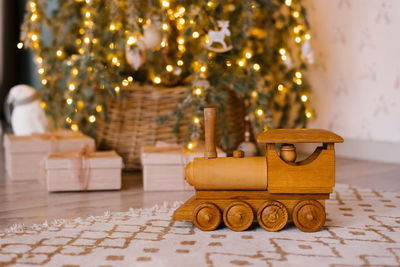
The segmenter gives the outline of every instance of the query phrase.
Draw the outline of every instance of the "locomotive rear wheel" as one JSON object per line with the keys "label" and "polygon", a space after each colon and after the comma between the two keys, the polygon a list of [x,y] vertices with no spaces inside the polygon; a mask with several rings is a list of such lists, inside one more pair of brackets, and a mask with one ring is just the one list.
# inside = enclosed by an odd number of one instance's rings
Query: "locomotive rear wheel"
{"label": "locomotive rear wheel", "polygon": [[321,229],[325,222],[326,216],[325,210],[321,203],[315,200],[302,200],[294,207],[292,216],[294,223],[298,229],[304,232],[315,232]]}
{"label": "locomotive rear wheel", "polygon": [[272,232],[278,231],[285,227],[287,223],[288,219],[288,212],[285,206],[281,203],[277,201],[268,201],[261,205],[257,213],[257,220],[260,226],[264,229],[268,231],[274,231]]}
{"label": "locomotive rear wheel", "polygon": [[242,201],[234,201],[229,204],[224,210],[223,215],[223,219],[226,226],[230,229],[234,231],[244,231],[250,227],[254,220],[254,213],[250,205]]}
{"label": "locomotive rear wheel", "polygon": [[207,202],[203,202],[203,203],[198,204],[195,208],[193,212],[193,222],[195,226],[199,229],[203,231],[212,231],[214,230],[220,225],[221,221],[221,213],[219,209],[215,204]]}

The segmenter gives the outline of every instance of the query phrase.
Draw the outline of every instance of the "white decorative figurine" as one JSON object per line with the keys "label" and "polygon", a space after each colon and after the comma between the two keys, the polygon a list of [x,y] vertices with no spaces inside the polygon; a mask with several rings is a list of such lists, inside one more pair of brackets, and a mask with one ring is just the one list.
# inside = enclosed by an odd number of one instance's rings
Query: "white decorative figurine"
{"label": "white decorative figurine", "polygon": [[11,116],[11,123],[13,131],[15,135],[30,135],[33,133],[43,133],[49,130],[49,123],[44,111],[40,106],[40,96],[38,92],[33,88],[27,85],[16,85],[10,89],[7,99],[7,103],[14,106]]}
{"label": "white decorative figurine", "polygon": [[[232,46],[227,46],[226,42],[225,41],[225,37],[231,35],[231,33],[228,27],[229,27],[229,21],[217,21],[218,25],[221,29],[219,31],[215,31],[211,30],[208,33],[209,41],[207,45],[203,45],[205,48],[209,50],[214,52],[221,53],[229,51],[232,49]],[[214,43],[218,43],[222,45],[223,47],[224,48],[220,49],[212,47],[213,42]]]}

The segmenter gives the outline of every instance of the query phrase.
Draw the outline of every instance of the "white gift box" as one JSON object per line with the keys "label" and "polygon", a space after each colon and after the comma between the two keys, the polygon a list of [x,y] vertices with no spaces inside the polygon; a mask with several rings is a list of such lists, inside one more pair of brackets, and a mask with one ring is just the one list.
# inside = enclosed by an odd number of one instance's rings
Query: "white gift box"
{"label": "white gift box", "polygon": [[[168,146],[163,145],[160,148],[156,143],[156,146],[150,147],[142,147],[141,161],[143,166],[143,183],[144,191],[174,191],[193,190],[193,186],[188,185],[184,178],[184,167],[196,157],[204,157],[203,151],[200,146],[194,151],[190,151],[179,146],[174,145]],[[218,149],[218,157],[225,157],[226,155],[222,150]]]}
{"label": "white gift box", "polygon": [[5,166],[7,174],[13,181],[24,180],[31,180],[38,179],[40,175],[40,169],[44,162],[43,162],[48,154],[56,152],[75,150],[79,149],[83,146],[88,146],[94,149],[95,145],[94,139],[79,132],[65,131],[54,132],[56,133],[35,134],[28,136],[17,136],[10,134],[5,134],[4,137],[3,144],[5,152]]}
{"label": "white gift box", "polygon": [[80,151],[55,153],[48,156],[45,163],[46,172],[47,188],[49,192],[60,191],[79,191],[102,190],[117,190],[121,189],[121,170],[123,165],[121,157],[114,151],[109,151],[87,152],[86,154],[82,154],[82,150]]}

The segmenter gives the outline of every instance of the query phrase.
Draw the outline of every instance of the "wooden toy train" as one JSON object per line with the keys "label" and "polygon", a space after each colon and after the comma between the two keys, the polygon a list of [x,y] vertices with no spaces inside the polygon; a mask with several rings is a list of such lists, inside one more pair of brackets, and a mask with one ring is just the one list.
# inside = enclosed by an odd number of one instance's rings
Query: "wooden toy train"
{"label": "wooden toy train", "polygon": [[[234,151],[233,157],[217,158],[215,143],[216,113],[216,108],[206,108],[204,112],[205,122],[205,138],[206,150],[203,158],[196,158],[185,167],[185,178],[189,184],[195,187],[195,194],[175,211],[173,215],[174,220],[192,221],[197,228],[204,231],[211,231],[216,229],[222,221],[230,229],[236,231],[243,231],[249,228],[255,220],[267,231],[280,231],[289,221],[293,221],[297,228],[305,232],[316,232],[325,224],[325,202],[334,187],[335,167],[335,158],[334,143],[344,142],[341,137],[329,131],[314,129],[276,129],[265,131],[257,136],[257,142],[266,143],[266,157],[244,157],[243,151]],[[296,155],[295,146],[288,143],[323,143],[309,157],[304,160],[295,163]],[[282,144],[279,156],[276,150],[276,144]]]}

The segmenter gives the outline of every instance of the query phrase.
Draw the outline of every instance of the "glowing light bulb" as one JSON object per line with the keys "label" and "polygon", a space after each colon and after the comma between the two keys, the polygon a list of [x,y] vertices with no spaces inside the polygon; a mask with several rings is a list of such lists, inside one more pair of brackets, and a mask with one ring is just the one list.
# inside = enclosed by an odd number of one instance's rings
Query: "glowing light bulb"
{"label": "glowing light bulb", "polygon": [[185,19],[184,18],[180,18],[178,21],[178,22],[180,25],[184,25],[185,23]]}
{"label": "glowing light bulb", "polygon": [[102,106],[101,105],[97,105],[96,107],[96,111],[99,112],[103,111],[102,110]]}
{"label": "glowing light bulb", "polygon": [[68,118],[67,116],[66,121],[69,125],[72,121],[73,120],[69,117]]}
{"label": "glowing light bulb", "polygon": [[30,18],[31,21],[33,22],[37,20],[38,16],[36,13],[33,13],[31,17]]}
{"label": "glowing light bulb", "polygon": [[302,75],[301,72],[297,72],[296,71],[295,76],[300,79],[301,77],[302,79]]}
{"label": "glowing light bulb", "polygon": [[76,76],[76,74],[77,76],[79,72],[77,68],[75,68],[75,67],[71,69],[71,73]]}
{"label": "glowing light bulb", "polygon": [[68,88],[70,91],[74,91],[76,88],[75,84],[71,83],[72,84],[69,84]]}
{"label": "glowing light bulb", "polygon": [[84,43],[89,44],[90,42],[90,38],[89,37],[85,37],[84,39]]}
{"label": "glowing light bulb", "polygon": [[192,37],[196,39],[200,36],[198,32],[196,31],[192,33]]}
{"label": "glowing light bulb", "polygon": [[42,79],[41,82],[42,85],[46,85],[48,81],[46,80],[48,79]]}
{"label": "glowing light bulb", "polygon": [[61,57],[63,55],[63,51],[59,49],[59,50],[56,51],[56,53],[57,57]]}
{"label": "glowing light bulb", "polygon": [[245,55],[246,58],[249,59],[252,57],[252,53],[250,52],[246,52]]}
{"label": "glowing light bulb", "polygon": [[177,63],[178,66],[183,66],[184,62],[182,60],[178,60]]}
{"label": "glowing light bulb", "polygon": [[258,92],[256,91],[252,91],[251,95],[254,99],[255,98],[258,96]]}
{"label": "glowing light bulb", "polygon": [[261,67],[260,66],[259,64],[255,63],[254,65],[253,63],[253,68],[255,71],[259,71]]}
{"label": "glowing light bulb", "polygon": [[90,115],[92,116],[89,116],[88,120],[90,123],[94,123],[96,121],[96,117],[94,115]]}
{"label": "glowing light bulb", "polygon": [[23,42],[18,42],[17,44],[17,48],[20,49],[22,49],[24,45]]}
{"label": "glowing light bulb", "polygon": [[178,50],[183,53],[183,51],[184,53],[186,49],[184,45],[178,45]]}
{"label": "glowing light bulb", "polygon": [[298,11],[294,11],[292,14],[293,17],[295,18],[299,18],[300,17],[300,13]]}
{"label": "glowing light bulb", "polygon": [[301,38],[300,37],[296,37],[295,40],[296,43],[300,43],[301,42]]}
{"label": "glowing light bulb", "polygon": [[112,63],[115,64],[119,63],[118,62],[118,58],[117,57],[113,57],[112,59]]}
{"label": "glowing light bulb", "polygon": [[45,71],[44,68],[39,68],[37,72],[39,72],[37,73],[41,75],[44,74]]}
{"label": "glowing light bulb", "polygon": [[67,104],[70,105],[72,104],[73,100],[71,98],[67,98],[66,101]]}
{"label": "glowing light bulb", "polygon": [[161,47],[166,47],[167,45],[167,43],[164,39],[161,43]]}
{"label": "glowing light bulb", "polygon": [[310,40],[311,39],[311,35],[307,33],[307,35],[306,33],[304,37],[306,40]]}
{"label": "glowing light bulb", "polygon": [[178,44],[184,44],[185,41],[183,37],[179,37],[177,40]]}
{"label": "glowing light bulb", "polygon": [[133,82],[133,77],[132,76],[128,76],[127,80],[130,82]]}
{"label": "glowing light bulb", "polygon": [[312,117],[312,113],[308,111],[307,110],[305,114],[307,118],[311,118]]}
{"label": "glowing light bulb", "polygon": [[263,116],[264,112],[262,109],[258,108],[255,113],[256,113],[256,115],[260,117]]}
{"label": "glowing light bulb", "polygon": [[230,67],[232,64],[230,61],[226,61],[226,66]]}
{"label": "glowing light bulb", "polygon": [[165,31],[169,29],[167,28],[169,28],[167,23],[163,23],[162,25],[162,29]]}
{"label": "glowing light bulb", "polygon": [[129,85],[129,81],[125,79],[122,81],[122,85],[124,86],[128,86]]}
{"label": "glowing light bulb", "polygon": [[115,31],[116,29],[116,25],[112,23],[111,25],[110,23],[109,30],[111,31]]}
{"label": "glowing light bulb", "polygon": [[245,63],[244,60],[239,60],[238,63],[239,66],[242,67],[246,64]]}
{"label": "glowing light bulb", "polygon": [[168,72],[172,72],[173,70],[173,66],[172,65],[168,65],[167,64],[166,69]]}
{"label": "glowing light bulb", "polygon": [[278,87],[278,91],[282,92],[284,90],[284,86],[281,84],[279,84]]}
{"label": "glowing light bulb", "polygon": [[164,0],[162,1],[162,5],[164,8],[168,8],[170,5],[170,3],[168,1]]}
{"label": "glowing light bulb", "polygon": [[118,86],[117,85],[114,89],[115,93],[117,93],[117,95],[120,91],[120,87]]}
{"label": "glowing light bulb", "polygon": [[132,45],[134,45],[137,41],[136,37],[134,36],[130,36],[127,41],[127,44],[131,46]]}
{"label": "glowing light bulb", "polygon": [[36,34],[32,34],[31,39],[33,41],[37,41],[38,39],[38,35]]}
{"label": "glowing light bulb", "polygon": [[138,22],[141,23],[143,23],[143,18],[138,18]]}
{"label": "glowing light bulb", "polygon": [[213,7],[214,3],[212,1],[208,1],[210,2],[207,2],[207,6],[209,7]]}
{"label": "glowing light bulb", "polygon": [[281,55],[285,55],[286,54],[286,50],[283,48],[282,47],[279,51],[279,52]]}
{"label": "glowing light bulb", "polygon": [[302,84],[302,80],[300,79],[298,79],[295,81],[297,85],[301,85]]}
{"label": "glowing light bulb", "polygon": [[71,124],[71,130],[75,132],[79,130],[79,128],[77,124]]}
{"label": "glowing light bulb", "polygon": [[193,120],[194,125],[195,124],[199,124],[200,123],[200,119],[198,117],[194,117]]}
{"label": "glowing light bulb", "polygon": [[194,142],[190,142],[187,144],[187,148],[190,150],[194,148],[195,147],[195,143]]}
{"label": "glowing light bulb", "polygon": [[301,101],[304,102],[306,102],[308,99],[307,95],[302,95],[301,97]]}
{"label": "glowing light bulb", "polygon": [[292,0],[285,0],[285,5],[290,6],[291,6],[292,2]]}
{"label": "glowing light bulb", "polygon": [[202,93],[202,89],[201,88],[197,88],[194,90],[194,94],[198,96],[200,96]]}
{"label": "glowing light bulb", "polygon": [[86,18],[90,18],[91,16],[91,14],[88,10],[86,13],[85,11],[85,16]]}
{"label": "glowing light bulb", "polygon": [[36,3],[34,1],[30,1],[29,4],[29,8],[30,6],[31,10],[35,10],[36,6]]}
{"label": "glowing light bulb", "polygon": [[286,55],[282,55],[281,58],[284,62],[287,58],[287,56]]}
{"label": "glowing light bulb", "polygon": [[42,64],[43,62],[43,58],[41,57],[35,57],[35,60],[37,64]]}
{"label": "glowing light bulb", "polygon": [[154,77],[153,82],[156,84],[160,84],[161,82],[161,78],[159,76],[155,76],[157,77]]}

